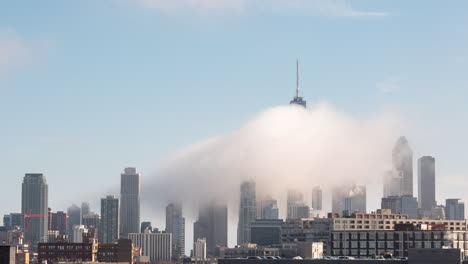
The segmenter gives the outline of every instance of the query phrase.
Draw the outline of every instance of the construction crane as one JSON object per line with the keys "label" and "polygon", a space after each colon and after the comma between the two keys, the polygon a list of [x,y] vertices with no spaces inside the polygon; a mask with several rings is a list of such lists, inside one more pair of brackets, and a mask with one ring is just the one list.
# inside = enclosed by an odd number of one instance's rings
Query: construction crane
{"label": "construction crane", "polygon": [[31,224],[30,222],[31,218],[48,217],[48,214],[32,214],[32,209],[30,209],[27,214],[24,215],[24,225],[25,239],[27,239],[26,244],[28,244],[30,247],[31,249]]}

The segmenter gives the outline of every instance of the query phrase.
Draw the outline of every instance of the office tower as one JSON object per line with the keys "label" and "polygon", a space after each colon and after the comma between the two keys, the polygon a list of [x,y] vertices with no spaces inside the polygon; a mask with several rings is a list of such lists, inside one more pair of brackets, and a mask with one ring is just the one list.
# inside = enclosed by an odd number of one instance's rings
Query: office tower
{"label": "office tower", "polygon": [[83,217],[88,214],[91,213],[90,206],[88,202],[82,202],[81,207],[81,213],[82,219],[83,221]]}
{"label": "office tower", "polygon": [[51,222],[49,226],[50,231],[51,230],[58,231],[60,235],[66,235],[69,229],[69,219],[67,213],[66,213],[62,211],[57,211],[56,213],[52,212],[51,215]]}
{"label": "office tower", "polygon": [[23,224],[23,215],[20,213],[9,213],[11,214],[4,215],[3,222],[4,227],[5,227],[8,229],[12,229],[16,227],[21,227]]}
{"label": "office tower", "polygon": [[196,264],[199,261],[204,261],[207,257],[206,243],[206,239],[197,239],[194,244],[193,256],[195,260]]}
{"label": "office tower", "polygon": [[217,248],[220,247],[226,247],[228,239],[228,212],[226,204],[222,203],[212,202],[206,206],[200,207],[198,220],[194,224],[194,243],[197,239],[201,239],[205,238],[207,243],[207,254],[210,256],[216,256]]}
{"label": "office tower", "polygon": [[112,243],[116,242],[119,238],[119,199],[112,195],[110,195],[105,198],[101,198],[101,226],[99,230],[99,241],[102,243]]}
{"label": "office tower", "polygon": [[150,231],[148,232],[152,232],[153,228],[152,230],[151,222],[141,222],[141,226],[140,233],[144,233]]}
{"label": "office tower", "polygon": [[299,105],[305,108],[306,108],[306,102],[300,95],[299,77],[299,62],[297,59],[296,66],[296,95],[290,103],[291,104]]}
{"label": "office tower", "polygon": [[429,156],[425,156],[418,159],[418,195],[419,207],[423,210],[427,211],[431,211],[436,205],[435,192],[435,159]]}
{"label": "office tower", "polygon": [[364,186],[357,186],[355,185],[350,189],[348,194],[345,198],[345,210],[347,210],[351,212],[355,212],[366,213],[366,187]]}
{"label": "office tower", "polygon": [[48,186],[45,178],[43,174],[35,174],[31,173],[25,175],[22,185],[22,213],[24,217],[24,221],[25,239],[26,243],[30,243],[35,249],[38,242],[47,242],[48,228]]}
{"label": "office tower", "polygon": [[173,248],[172,255],[175,261],[179,259],[185,257],[185,219],[182,215],[182,207],[180,204],[176,204],[170,203],[166,208],[166,227],[165,231],[172,234],[172,244]]}
{"label": "office tower", "polygon": [[401,196],[401,191],[402,179],[399,173],[397,173],[393,170],[389,170],[384,173],[384,181],[383,179],[384,184],[383,197],[397,196]]}
{"label": "office tower", "polygon": [[400,214],[401,212],[401,197],[399,196],[389,196],[387,197],[383,197],[381,200],[381,209],[390,209],[392,214]]}
{"label": "office tower", "polygon": [[121,237],[126,238],[128,233],[138,233],[140,226],[140,183],[139,185],[140,176],[137,172],[136,168],[125,168],[123,173],[121,175],[121,206],[120,210],[121,232]]}
{"label": "office tower", "polygon": [[150,263],[158,263],[166,261],[167,262],[171,261],[172,257],[172,233],[158,232],[153,233],[151,232],[147,232],[145,233],[129,233],[127,238],[131,239],[135,246],[141,248],[143,256],[148,256],[150,259]]}
{"label": "office tower", "polygon": [[79,207],[75,204],[74,204],[67,209],[67,213],[69,220],[69,225],[68,234],[71,241],[73,241],[73,227],[76,225],[81,225],[81,208]]}
{"label": "office tower", "polygon": [[279,215],[279,212],[277,204],[277,200],[273,199],[270,195],[267,195],[257,201],[256,206],[257,210],[257,214],[256,219],[278,219]]}
{"label": "office tower", "polygon": [[82,223],[82,224],[88,228],[92,228],[99,229],[100,225],[100,222],[101,218],[99,214],[91,212],[83,216]]}
{"label": "office tower", "polygon": [[417,219],[418,217],[418,202],[416,198],[411,195],[405,195],[401,196],[401,212],[402,214],[406,214],[408,215],[410,219]]}
{"label": "office tower", "polygon": [[303,194],[299,191],[294,189],[290,189],[287,193],[287,219],[294,219],[298,218],[297,215],[297,206],[299,206],[303,205],[304,197],[303,199]]}
{"label": "office tower", "polygon": [[246,181],[241,184],[240,193],[240,202],[239,217],[237,235],[237,244],[241,244],[250,243],[250,225],[256,218],[256,186],[255,182],[251,181]]}
{"label": "office tower", "polygon": [[73,243],[83,243],[83,235],[85,235],[88,233],[88,229],[83,225],[75,225],[73,228]]}
{"label": "office tower", "polygon": [[464,203],[459,201],[461,200],[459,199],[446,199],[445,212],[445,216],[447,220],[464,220],[465,218],[465,212]]}
{"label": "office tower", "polygon": [[401,177],[401,183],[400,187],[401,193],[400,195],[413,195],[413,154],[408,142],[405,137],[400,137],[394,147],[392,155],[394,169],[398,176]]}
{"label": "office tower", "polygon": [[431,219],[436,220],[444,220],[446,219],[445,214],[445,207],[443,205],[439,205],[432,208],[431,213]]}
{"label": "office tower", "polygon": [[319,211],[323,210],[322,209],[322,189],[318,186],[314,186],[312,192],[312,210]]}
{"label": "office tower", "polygon": [[279,219],[258,219],[251,224],[251,243],[256,244],[262,246],[268,247],[281,245],[281,239],[282,225],[284,224],[283,220]]}

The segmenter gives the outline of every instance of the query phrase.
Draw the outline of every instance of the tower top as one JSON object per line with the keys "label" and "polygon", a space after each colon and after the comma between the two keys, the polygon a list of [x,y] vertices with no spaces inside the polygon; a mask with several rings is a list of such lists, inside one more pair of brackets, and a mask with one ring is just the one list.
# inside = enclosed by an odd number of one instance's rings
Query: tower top
{"label": "tower top", "polygon": [[300,90],[299,81],[299,61],[297,58],[296,63],[296,97],[299,97]]}

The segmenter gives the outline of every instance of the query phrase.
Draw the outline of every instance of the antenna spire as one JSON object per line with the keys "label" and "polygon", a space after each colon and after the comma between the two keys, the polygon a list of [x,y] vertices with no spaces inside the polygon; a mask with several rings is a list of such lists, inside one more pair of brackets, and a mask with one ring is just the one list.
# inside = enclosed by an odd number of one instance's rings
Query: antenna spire
{"label": "antenna spire", "polygon": [[300,92],[299,83],[299,61],[297,58],[296,65],[296,97],[299,97],[299,90]]}

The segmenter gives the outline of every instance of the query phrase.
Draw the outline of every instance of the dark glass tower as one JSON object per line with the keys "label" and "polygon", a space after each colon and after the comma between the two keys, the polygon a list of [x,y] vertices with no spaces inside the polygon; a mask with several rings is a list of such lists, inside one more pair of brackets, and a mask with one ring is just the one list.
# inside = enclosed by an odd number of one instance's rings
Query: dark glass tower
{"label": "dark glass tower", "polygon": [[237,234],[237,245],[248,243],[250,243],[251,235],[251,223],[255,221],[256,217],[256,186],[255,182],[251,181],[246,181],[241,184],[240,192],[240,203],[239,218]]}
{"label": "dark glass tower", "polygon": [[37,242],[47,242],[48,228],[48,186],[45,177],[41,174],[26,174],[22,186],[22,213],[24,217],[24,221],[25,239],[26,243],[30,242],[33,248],[36,248]]}
{"label": "dark glass tower", "polygon": [[129,233],[138,233],[140,229],[140,186],[139,182],[140,176],[137,172],[136,168],[125,168],[123,173],[121,175],[121,187],[120,216],[121,230],[120,238],[126,238]]}

